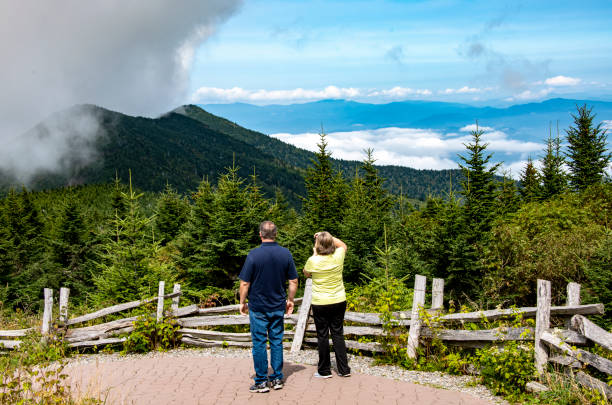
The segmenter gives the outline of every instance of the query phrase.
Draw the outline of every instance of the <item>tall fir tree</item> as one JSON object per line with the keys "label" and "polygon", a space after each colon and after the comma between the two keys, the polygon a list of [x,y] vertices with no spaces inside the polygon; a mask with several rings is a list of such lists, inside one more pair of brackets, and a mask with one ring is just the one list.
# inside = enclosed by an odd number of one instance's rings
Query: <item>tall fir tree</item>
{"label": "tall fir tree", "polygon": [[524,202],[531,202],[540,200],[542,195],[540,174],[536,168],[531,157],[528,157],[528,160],[520,176],[520,193]]}
{"label": "tall fir tree", "polygon": [[557,129],[557,136],[553,139],[551,132],[546,142],[546,147],[545,154],[541,161],[542,163],[541,177],[542,183],[542,198],[547,200],[563,193],[567,188],[567,177],[563,169],[565,162],[564,156],[561,151],[561,142]]}
{"label": "tall fir tree", "polygon": [[176,245],[178,253],[175,255],[174,260],[179,268],[180,272],[180,278],[193,286],[197,288],[206,286],[208,281],[206,275],[205,268],[207,259],[205,249],[205,245],[210,233],[210,228],[214,212],[213,204],[214,202],[214,190],[206,177],[200,183],[197,190],[192,196],[193,203],[190,214],[183,233],[177,238]]}
{"label": "tall fir tree", "polygon": [[341,173],[332,167],[331,154],[327,148],[326,134],[321,131],[320,140],[317,145],[319,149],[312,161],[312,166],[308,167],[306,172],[305,181],[307,193],[307,197],[303,204],[304,218],[309,227],[309,232],[313,233],[317,230],[325,230],[335,235],[339,234],[341,222],[345,212],[346,190],[346,184]]}
{"label": "tall fir tree", "polygon": [[133,189],[130,175],[128,191],[120,195],[126,204],[125,217],[120,217],[117,213],[111,221],[113,232],[107,236],[101,247],[93,280],[96,289],[90,295],[95,306],[104,306],[138,299],[156,294],[159,281],[165,281],[167,285],[171,285],[176,279],[176,272],[170,266],[156,261],[159,244],[153,241],[153,218],[143,216],[139,202],[143,194],[137,194]]}
{"label": "tall fir tree", "polygon": [[80,302],[91,289],[92,285],[91,265],[92,261],[92,238],[86,227],[81,210],[74,196],[69,194],[58,223],[54,238],[51,243],[51,267],[55,280],[48,286],[53,288],[66,287],[71,288],[70,296]]}
{"label": "tall fir tree", "polygon": [[503,216],[518,211],[520,204],[520,200],[519,193],[516,186],[516,182],[512,179],[508,173],[504,173],[502,182],[500,182],[497,197],[497,211],[499,216]]}
{"label": "tall fir tree", "polygon": [[212,285],[220,287],[230,287],[239,273],[245,258],[251,248],[255,247],[259,242],[257,226],[262,217],[260,213],[263,203],[261,196],[257,190],[244,185],[245,179],[238,177],[238,167],[233,165],[219,179],[213,202],[213,209],[214,215],[211,219],[210,230],[204,249],[206,253],[205,273],[207,285]]}
{"label": "tall fir tree", "polygon": [[602,128],[602,123],[594,126],[593,121],[595,116],[592,112],[592,108],[588,108],[586,104],[577,108],[577,115],[572,115],[575,124],[566,131],[567,135],[568,147],[566,155],[568,158],[567,164],[570,171],[570,183],[575,190],[583,190],[589,186],[595,184],[602,182],[604,175],[604,170],[609,164],[611,155],[607,150],[607,139],[606,130]]}
{"label": "tall fir tree", "polygon": [[157,202],[155,221],[156,237],[160,242],[162,246],[165,245],[175,239],[188,218],[190,208],[189,203],[179,196],[173,188],[167,183],[165,190],[159,198]]}
{"label": "tall fir tree", "polygon": [[476,233],[481,234],[489,230],[491,221],[495,213],[494,206],[496,198],[497,183],[495,180],[495,174],[502,163],[489,165],[492,154],[484,155],[488,144],[482,142],[481,137],[485,132],[477,128],[471,132],[472,138],[472,143],[465,145],[468,152],[467,157],[460,155],[459,158],[465,163],[459,165],[463,176],[462,185],[462,194],[465,200],[464,208],[465,216],[468,224]]}
{"label": "tall fir tree", "polygon": [[341,226],[346,210],[346,203],[347,187],[341,172],[332,167],[331,154],[327,148],[326,134],[322,131],[320,135],[320,140],[317,145],[319,149],[315,154],[315,158],[311,160],[312,165],[307,168],[305,178],[305,183],[307,195],[303,200],[302,208],[303,214],[300,218],[296,231],[286,243],[291,250],[297,265],[301,266],[312,253],[313,234],[317,231],[328,231],[333,235],[342,238],[341,231]]}
{"label": "tall fir tree", "polygon": [[486,237],[496,213],[495,204],[497,197],[497,183],[495,179],[495,174],[501,163],[489,165],[493,154],[485,154],[488,144],[482,142],[481,136],[485,133],[477,127],[472,133],[472,142],[466,145],[467,156],[459,156],[464,163],[459,165],[463,175],[462,188],[462,194],[464,199],[463,212],[461,223],[454,226],[460,229],[456,239],[452,242],[450,249],[448,273],[449,288],[455,295],[460,292],[473,297],[479,294],[484,269],[480,261],[481,254]]}
{"label": "tall fir tree", "polygon": [[[346,211],[341,228],[341,234],[344,240],[350,248],[345,261],[345,279],[350,282],[356,282],[361,273],[372,267],[371,265],[376,263],[375,247],[382,241],[384,228],[390,226],[391,220],[391,211],[393,200],[389,193],[384,187],[384,179],[380,177],[374,165],[373,153],[370,148],[366,153],[366,158],[356,173],[349,190]],[[359,170],[363,171],[363,177]]]}

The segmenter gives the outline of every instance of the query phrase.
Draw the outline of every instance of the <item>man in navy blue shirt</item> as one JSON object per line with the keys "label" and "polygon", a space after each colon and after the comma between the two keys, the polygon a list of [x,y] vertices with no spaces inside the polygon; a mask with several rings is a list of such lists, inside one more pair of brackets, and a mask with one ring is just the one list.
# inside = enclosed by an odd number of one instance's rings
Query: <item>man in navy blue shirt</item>
{"label": "man in navy blue shirt", "polygon": [[[249,388],[251,392],[269,392],[269,385],[275,389],[281,389],[283,385],[283,355],[284,313],[291,314],[294,308],[294,299],[298,284],[298,278],[293,258],[289,250],[280,246],[275,242],[277,231],[276,225],[270,221],[265,221],[260,224],[259,233],[262,243],[260,247],[250,250],[240,274],[240,313],[244,315],[249,314],[252,343],[252,350],[255,372],[255,384]],[[270,364],[274,373],[268,377],[268,359],[266,349],[266,341],[270,341]],[[287,280],[289,284],[288,298],[285,292]],[[246,303],[247,294],[250,301]]]}

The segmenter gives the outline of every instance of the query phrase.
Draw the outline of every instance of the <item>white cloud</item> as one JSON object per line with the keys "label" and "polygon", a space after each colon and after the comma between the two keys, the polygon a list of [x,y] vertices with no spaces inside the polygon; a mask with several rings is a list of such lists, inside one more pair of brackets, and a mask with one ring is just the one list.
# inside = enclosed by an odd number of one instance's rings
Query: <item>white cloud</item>
{"label": "white cloud", "polygon": [[437,92],[440,94],[464,94],[479,93],[483,91],[483,89],[478,88],[474,88],[466,86],[462,86],[464,87],[457,89],[448,88],[442,91]]}
{"label": "white cloud", "polygon": [[[327,134],[328,146],[334,157],[351,160],[363,160],[365,148],[374,148],[377,164],[406,166],[421,169],[450,169],[457,168],[456,155],[465,153],[465,144],[471,142],[471,135],[464,133],[459,134],[451,133],[445,134],[436,130],[426,129],[389,127],[380,129],[343,132],[334,132]],[[497,131],[490,127],[480,127],[486,131],[482,138],[484,142],[489,144],[487,150],[503,156],[511,156],[523,160],[543,149],[543,145],[532,142],[527,142],[511,139],[503,131]],[[288,133],[278,133],[271,136],[304,149],[315,151],[319,140],[319,135],[315,133],[292,134]],[[469,130],[470,125],[461,128]]]}
{"label": "white cloud", "polygon": [[581,79],[577,78],[568,77],[568,76],[559,75],[554,77],[549,78],[544,81],[545,84],[551,86],[574,86],[579,84],[583,81]]}
{"label": "white cloud", "polygon": [[413,95],[417,95],[428,96],[432,94],[432,91],[425,89],[414,89],[396,86],[390,89],[384,90],[377,90],[371,91],[367,93],[367,97],[376,97],[381,96],[393,98],[402,98]]}
{"label": "white cloud", "polygon": [[313,101],[325,99],[339,99],[379,101],[401,100],[411,96],[429,96],[434,93],[428,89],[415,89],[397,86],[389,89],[373,90],[354,88],[343,88],[331,85],[321,90],[306,89],[300,88],[284,90],[250,90],[237,87],[230,88],[200,87],[192,96],[192,101],[196,103],[239,102],[247,102],[255,104],[263,104],[278,103],[285,104],[289,103]]}
{"label": "white cloud", "polygon": [[492,131],[493,129],[492,127],[482,126],[478,126],[475,124],[470,124],[460,128],[461,133],[462,132],[468,132],[475,131],[476,129],[484,131]]}
{"label": "white cloud", "polygon": [[328,86],[322,90],[311,90],[299,88],[288,90],[247,90],[239,87],[235,87],[228,89],[209,87],[201,87],[193,94],[192,99],[195,102],[205,102],[209,101],[222,102],[251,102],[255,103],[290,102],[315,100],[324,99],[352,99],[358,97],[361,93],[360,89],[350,88],[341,88],[334,86]]}
{"label": "white cloud", "polygon": [[547,88],[537,91],[526,90],[505,100],[510,101],[524,101],[529,100],[540,99],[545,97],[552,92],[552,88]]}
{"label": "white cloud", "polygon": [[608,130],[612,130],[612,120],[603,120],[602,123],[603,124],[602,126],[603,128]]}

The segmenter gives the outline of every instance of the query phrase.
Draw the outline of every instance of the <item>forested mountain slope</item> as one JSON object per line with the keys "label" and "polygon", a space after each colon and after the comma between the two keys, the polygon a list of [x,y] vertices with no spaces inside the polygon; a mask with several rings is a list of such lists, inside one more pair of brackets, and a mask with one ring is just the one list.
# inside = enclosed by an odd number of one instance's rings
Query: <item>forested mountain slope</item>
{"label": "forested mountain slope", "polygon": [[[294,206],[299,206],[300,196],[304,196],[303,174],[314,154],[258,132],[249,130],[227,120],[213,115],[194,105],[183,106],[156,119],[130,116],[92,105],[78,105],[54,115],[24,135],[21,141],[33,144],[57,136],[58,127],[67,141],[68,151],[61,159],[60,170],[43,170],[36,173],[26,185],[32,189],[47,189],[69,185],[109,183],[117,176],[125,181],[131,168],[133,183],[145,191],[162,191],[168,182],[181,193],[195,190],[202,178],[208,178],[214,183],[222,171],[233,164],[240,167],[239,175],[245,179],[255,173],[264,192],[271,197],[279,188]],[[380,174],[388,179],[387,185],[395,193],[401,192],[408,197],[424,200],[429,195],[441,195],[448,190],[452,170],[419,170],[396,166],[379,166]],[[94,116],[98,124],[97,135],[83,140],[78,127],[71,124],[71,117]],[[347,178],[353,176],[360,163],[355,161],[332,160]],[[20,186],[21,181],[7,172],[0,172],[0,182],[7,190],[7,185]],[[89,157],[84,159],[83,147],[90,147]]]}

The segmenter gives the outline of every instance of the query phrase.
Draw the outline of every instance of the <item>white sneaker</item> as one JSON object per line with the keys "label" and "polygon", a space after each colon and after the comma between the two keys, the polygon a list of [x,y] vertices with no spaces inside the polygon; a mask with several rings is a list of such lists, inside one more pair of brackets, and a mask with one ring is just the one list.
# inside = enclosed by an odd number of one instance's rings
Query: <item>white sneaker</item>
{"label": "white sneaker", "polygon": [[315,372],[314,375],[314,377],[319,378],[327,379],[328,378],[332,378],[332,374],[326,375],[322,375],[317,372]]}

